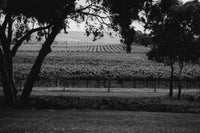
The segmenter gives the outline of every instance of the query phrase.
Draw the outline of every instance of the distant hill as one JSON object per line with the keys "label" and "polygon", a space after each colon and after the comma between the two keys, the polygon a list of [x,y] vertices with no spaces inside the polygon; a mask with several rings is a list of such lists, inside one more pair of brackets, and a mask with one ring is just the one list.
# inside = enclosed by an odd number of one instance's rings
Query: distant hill
{"label": "distant hill", "polygon": [[[80,52],[122,52],[123,50],[123,46],[120,42],[120,38],[117,36],[113,34],[112,37],[107,34],[103,35],[105,36],[95,41],[93,41],[93,37],[92,35],[88,37],[86,36],[85,32],[77,31],[71,31],[67,33],[68,34],[61,32],[63,33],[58,34],[53,44],[51,45],[52,51],[56,51],[59,52],[63,51]],[[28,42],[24,42],[26,43],[26,45],[22,45],[19,49],[21,51],[39,51],[42,45],[41,44],[46,40],[42,39],[44,40],[38,42],[35,35],[32,35],[32,40]]]}
{"label": "distant hill", "polygon": [[114,32],[111,38],[108,34],[104,34],[104,37],[95,41],[93,41],[93,37],[92,35],[88,37],[86,36],[85,32],[77,31],[69,31],[68,34],[62,33],[61,33],[56,37],[55,41],[59,43],[61,42],[65,42],[69,44],[72,43],[91,43],[102,44],[100,43],[105,44],[118,44],[120,43],[120,39],[119,37],[114,35]]}

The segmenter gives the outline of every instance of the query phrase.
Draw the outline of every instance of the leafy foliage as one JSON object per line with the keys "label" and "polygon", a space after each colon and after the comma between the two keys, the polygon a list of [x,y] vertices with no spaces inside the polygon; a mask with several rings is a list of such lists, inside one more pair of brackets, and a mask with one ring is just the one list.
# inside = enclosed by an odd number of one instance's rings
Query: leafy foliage
{"label": "leafy foliage", "polygon": [[[0,57],[2,79],[5,97],[5,101],[10,105],[14,104],[16,100],[16,95],[17,91],[15,86],[13,68],[13,58],[21,45],[26,40],[30,40],[32,34],[36,32],[38,36],[35,38],[39,41],[45,38],[45,40],[33,65],[31,69],[30,73],[28,77],[22,93],[21,98],[22,104],[28,101],[33,85],[39,73],[44,59],[51,51],[51,45],[59,32],[64,28],[66,33],[66,28],[68,24],[69,18],[73,19],[77,22],[82,22],[89,19],[101,19],[100,23],[101,29],[95,28],[98,26],[92,26],[93,24],[87,22],[87,26],[92,27],[88,31],[93,33],[95,38],[99,36],[102,36],[101,31],[103,30],[102,25],[104,21],[104,17],[100,16],[101,11],[105,11],[100,4],[100,0],[96,0],[92,1],[90,0],[86,0],[84,6],[76,6],[78,5],[75,0],[50,0],[52,1],[45,0],[39,1],[41,0],[22,0],[18,1],[14,0],[1,0],[0,7],[1,14],[0,19],[3,20],[0,24],[0,43],[1,47],[0,51],[1,59]],[[11,50],[11,42],[13,46]]]}
{"label": "leafy foliage", "polygon": [[143,33],[140,31],[136,31],[135,36],[135,41],[134,41],[136,44],[148,47],[148,46],[152,45],[152,40],[148,34],[144,33]]}
{"label": "leafy foliage", "polygon": [[131,25],[133,21],[134,20],[138,20],[139,18],[139,17],[138,13],[143,10],[143,8],[146,2],[151,2],[151,0],[133,0],[135,1],[129,0],[123,1],[109,0],[105,0],[105,1],[104,5],[108,7],[111,15],[111,20],[112,24],[111,25],[114,30],[119,32],[121,36],[121,42],[125,44],[127,53],[130,53],[131,51],[131,44],[132,44],[134,40],[135,30]]}
{"label": "leafy foliage", "polygon": [[171,0],[167,1],[161,0],[162,1],[155,3],[157,4],[152,4],[151,9],[147,13],[147,22],[146,27],[152,30],[151,35],[153,39],[153,45],[151,51],[147,54],[150,59],[158,62],[162,62],[168,65],[171,65],[171,85],[173,78],[173,67],[174,63],[178,63],[179,68],[178,96],[179,100],[181,96],[181,87],[182,71],[185,63],[198,63],[200,56],[200,52],[199,31],[195,30],[200,26],[199,20],[200,10],[200,2],[198,1],[187,2],[186,4],[179,3],[179,0]]}
{"label": "leafy foliage", "polygon": [[[152,30],[151,35],[153,39],[154,45],[153,43],[152,50],[148,53],[149,59],[151,59],[159,62],[163,62],[167,64],[171,61],[175,62],[176,61],[180,63],[194,62],[198,60],[200,56],[199,53],[200,47],[199,43],[198,38],[199,37],[195,38],[195,35],[199,36],[199,31],[195,30],[199,27],[200,24],[198,19],[197,14],[199,14],[199,10],[200,8],[197,8],[199,4],[200,3],[196,1],[192,2],[189,2],[183,5],[178,3],[178,1],[176,1],[172,0],[168,3],[161,1],[161,2],[154,5],[153,5],[148,17],[148,22],[146,26]],[[167,4],[169,6],[163,6]],[[195,6],[195,8],[193,7],[191,6]]]}

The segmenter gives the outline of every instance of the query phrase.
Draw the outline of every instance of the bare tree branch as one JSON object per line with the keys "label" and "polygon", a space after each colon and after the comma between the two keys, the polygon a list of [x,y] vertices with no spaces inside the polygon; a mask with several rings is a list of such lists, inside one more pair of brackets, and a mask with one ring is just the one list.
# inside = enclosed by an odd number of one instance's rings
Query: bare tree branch
{"label": "bare tree branch", "polygon": [[83,7],[79,9],[75,10],[75,13],[79,13],[85,10],[89,9],[93,9],[95,12],[95,10],[99,10],[106,11],[104,10],[106,9],[101,6],[90,3],[89,4],[89,5],[85,7]]}
{"label": "bare tree branch", "polygon": [[1,26],[1,30],[4,32],[8,23],[9,17],[9,15],[7,15],[6,14],[5,19],[2,25]]}
{"label": "bare tree branch", "polygon": [[29,31],[20,39],[19,39],[13,47],[11,53],[12,57],[14,57],[18,49],[22,44],[25,39],[27,39],[27,37],[28,37],[33,33],[38,31],[47,29],[51,27],[52,25],[51,24],[45,27],[41,27],[33,29]]}
{"label": "bare tree branch", "polygon": [[12,29],[13,21],[11,17],[10,17],[8,21],[8,31],[7,44],[5,44],[9,46],[7,46],[10,50],[10,46],[12,39],[12,33],[13,33]]}
{"label": "bare tree branch", "polygon": [[90,8],[91,7],[93,6],[91,4],[87,6],[79,9],[75,10],[75,12],[81,12],[85,10]]}
{"label": "bare tree branch", "polygon": [[84,12],[80,11],[82,12],[76,12],[82,14],[89,16],[100,17],[98,18],[106,19],[110,17],[106,16],[102,16],[94,13],[87,12]]}
{"label": "bare tree branch", "polygon": [[[7,45],[7,40],[6,33],[5,33],[7,25],[10,25],[12,23],[11,19],[11,15],[9,14],[5,16],[5,19],[1,27],[0,28],[0,37],[1,45],[3,49],[3,50],[5,53],[9,52],[9,45]],[[8,28],[8,33],[10,31]]]}
{"label": "bare tree branch", "polygon": [[107,24],[103,18],[98,18],[100,17],[95,16],[98,22],[102,24],[108,26],[106,27],[111,27],[111,26],[108,22]]}

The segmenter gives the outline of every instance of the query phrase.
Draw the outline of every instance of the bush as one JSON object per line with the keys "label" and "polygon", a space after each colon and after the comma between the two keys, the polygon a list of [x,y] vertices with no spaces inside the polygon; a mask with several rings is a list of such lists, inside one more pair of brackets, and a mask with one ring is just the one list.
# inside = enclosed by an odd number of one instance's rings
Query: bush
{"label": "bush", "polygon": [[31,99],[30,108],[43,109],[87,109],[108,110],[113,110],[134,111],[143,111],[164,112],[169,112],[196,113],[200,113],[200,103],[194,102],[190,102],[188,101],[193,101],[193,98],[189,96],[187,102],[186,100],[182,100],[170,99],[167,97],[139,97],[135,98],[115,97],[92,97],[82,96],[84,97],[76,96],[32,96]]}

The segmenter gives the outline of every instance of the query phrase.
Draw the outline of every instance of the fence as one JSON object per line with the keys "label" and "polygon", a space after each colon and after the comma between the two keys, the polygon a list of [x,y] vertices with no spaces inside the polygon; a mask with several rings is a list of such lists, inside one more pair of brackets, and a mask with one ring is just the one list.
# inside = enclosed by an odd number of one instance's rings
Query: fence
{"label": "fence", "polygon": [[[63,91],[64,91],[68,88],[107,88],[109,93],[111,88],[153,88],[155,93],[157,88],[161,88],[166,89],[164,88],[169,88],[169,81],[167,80],[151,79],[153,80],[111,80],[107,79],[99,80],[94,80],[90,79],[84,80],[70,79],[66,80],[54,79],[40,79],[35,82],[34,87],[63,87]],[[180,83],[182,84],[182,88],[190,89],[191,88],[200,88],[200,81],[196,80],[184,80]],[[16,82],[17,87],[21,90],[25,83],[25,80],[23,80],[17,79]],[[174,88],[177,88],[178,84],[178,81],[174,81],[174,85],[173,83]]]}

